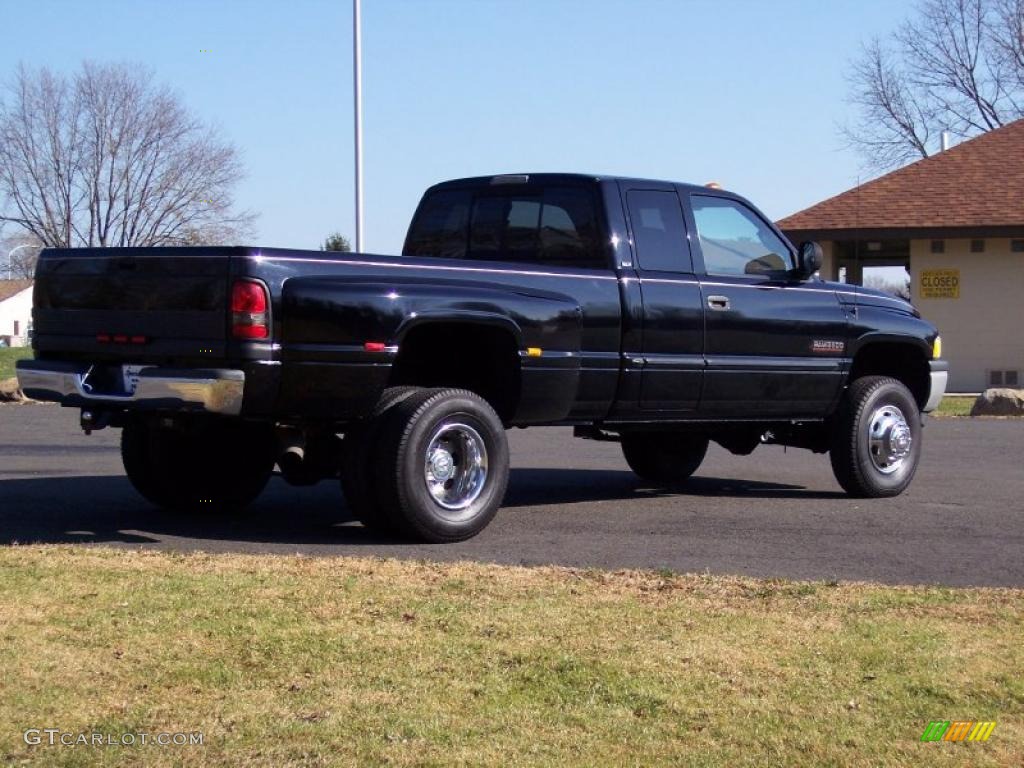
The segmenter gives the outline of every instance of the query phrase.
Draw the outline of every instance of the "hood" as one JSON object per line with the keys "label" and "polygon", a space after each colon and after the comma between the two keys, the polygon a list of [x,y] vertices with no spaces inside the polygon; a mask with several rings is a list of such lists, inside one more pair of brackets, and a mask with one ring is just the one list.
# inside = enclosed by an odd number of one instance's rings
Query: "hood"
{"label": "hood", "polygon": [[835,290],[842,303],[878,307],[905,312],[919,318],[921,313],[908,301],[879,290],[851,284],[827,281],[821,281],[825,287]]}

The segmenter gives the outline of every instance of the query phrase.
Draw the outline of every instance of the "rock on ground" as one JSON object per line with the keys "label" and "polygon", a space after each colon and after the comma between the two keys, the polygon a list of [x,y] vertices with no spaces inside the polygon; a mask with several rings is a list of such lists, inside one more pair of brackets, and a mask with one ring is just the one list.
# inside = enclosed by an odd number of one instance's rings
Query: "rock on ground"
{"label": "rock on ground", "polygon": [[1005,388],[993,388],[987,390],[978,396],[972,407],[970,416],[1024,416],[1024,390]]}
{"label": "rock on ground", "polygon": [[15,377],[10,379],[0,380],[0,402],[18,402],[26,400],[18,385],[18,381]]}

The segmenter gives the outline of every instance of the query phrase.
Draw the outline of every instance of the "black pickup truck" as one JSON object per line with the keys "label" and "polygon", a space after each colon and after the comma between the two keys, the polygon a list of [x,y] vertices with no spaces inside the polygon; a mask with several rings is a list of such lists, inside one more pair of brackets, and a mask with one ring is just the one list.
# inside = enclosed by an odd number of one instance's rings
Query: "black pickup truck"
{"label": "black pickup truck", "polygon": [[430,542],[456,541],[475,535],[494,517],[506,489],[509,465],[506,428],[572,424],[581,438],[620,441],[627,464],[647,483],[679,485],[698,469],[711,440],[740,455],[768,442],[830,453],[835,476],[849,494],[868,497],[897,495],[909,485],[921,454],[922,415],[939,405],[948,375],[936,330],[909,303],[879,292],[818,279],[822,249],[812,242],[796,248],[749,201],[717,188],[635,179],[559,174],[528,174],[461,179],[430,187],[415,213],[401,257],[243,247],[45,250],[39,259],[34,292],[35,359],[17,364],[21,386],[28,396],[80,408],[82,428],[121,427],[123,464],[134,487],[152,503],[171,509],[238,509],[257,498],[277,464],[285,481],[301,485],[339,476],[350,511],[368,527]]}

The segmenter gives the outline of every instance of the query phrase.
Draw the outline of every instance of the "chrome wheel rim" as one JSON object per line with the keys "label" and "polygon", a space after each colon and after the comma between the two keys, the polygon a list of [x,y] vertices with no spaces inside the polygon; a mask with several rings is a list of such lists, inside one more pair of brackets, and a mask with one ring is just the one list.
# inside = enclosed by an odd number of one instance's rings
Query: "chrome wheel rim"
{"label": "chrome wheel rim", "polygon": [[911,429],[901,409],[888,403],[875,409],[868,422],[869,453],[873,464],[877,470],[884,474],[891,474],[899,470],[906,461],[912,450],[913,440]]}
{"label": "chrome wheel rim", "polygon": [[436,429],[428,444],[424,459],[424,479],[430,495],[439,506],[450,511],[464,511],[479,497],[485,486],[488,474],[488,458],[486,446],[479,432],[469,425],[458,422],[445,422]]}

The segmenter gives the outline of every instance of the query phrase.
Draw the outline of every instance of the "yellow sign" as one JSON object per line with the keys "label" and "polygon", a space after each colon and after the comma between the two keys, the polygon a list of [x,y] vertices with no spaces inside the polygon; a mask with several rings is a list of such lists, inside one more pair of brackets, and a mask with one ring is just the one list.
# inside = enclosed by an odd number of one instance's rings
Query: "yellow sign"
{"label": "yellow sign", "polygon": [[935,270],[922,270],[920,278],[920,297],[925,299],[938,298],[949,298],[958,299],[960,291],[960,269],[937,269]]}

